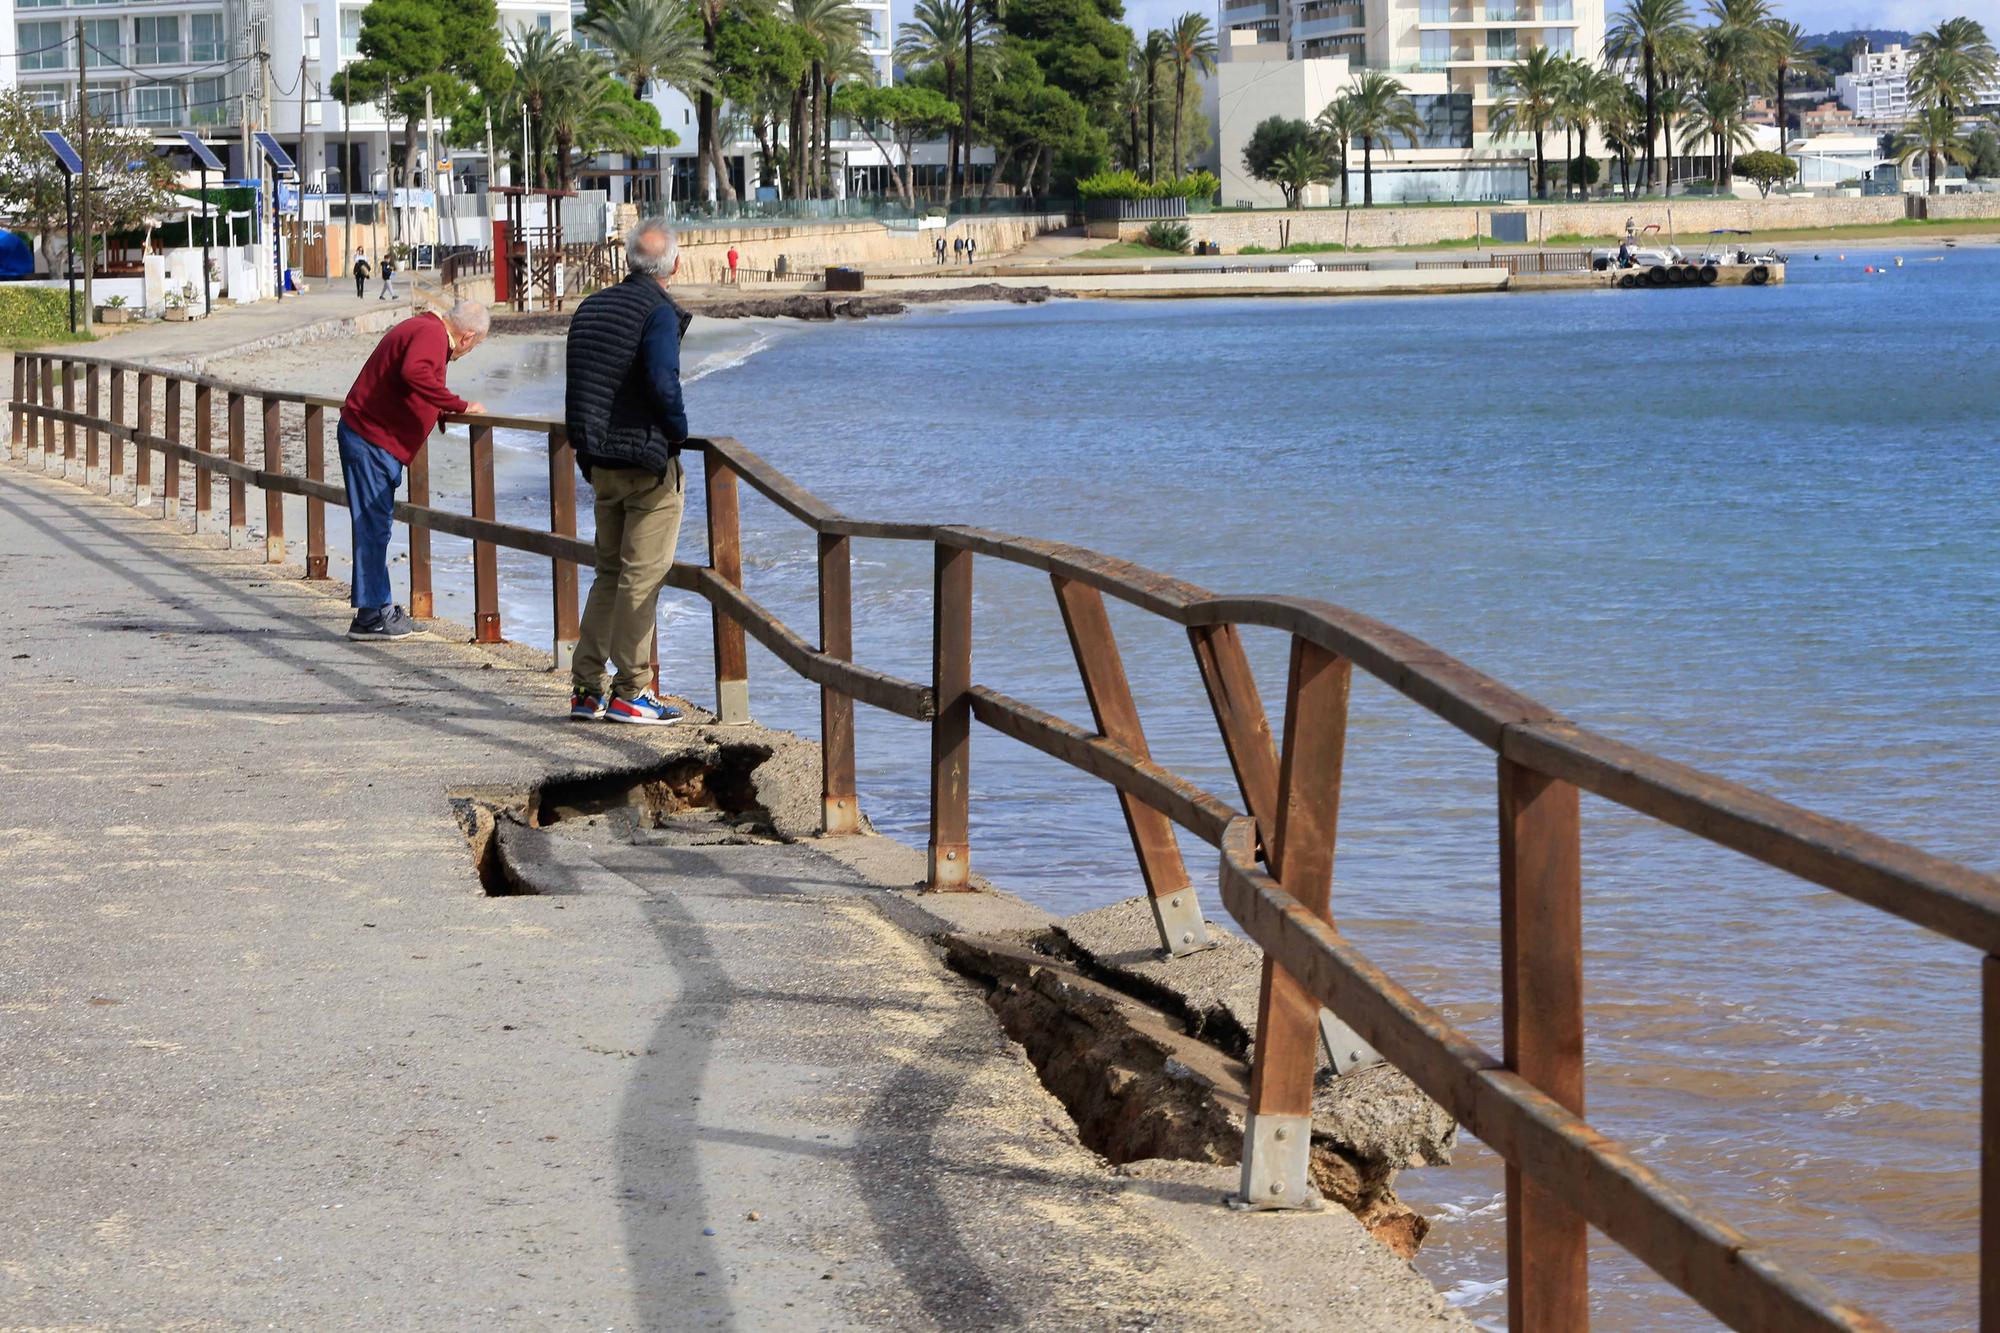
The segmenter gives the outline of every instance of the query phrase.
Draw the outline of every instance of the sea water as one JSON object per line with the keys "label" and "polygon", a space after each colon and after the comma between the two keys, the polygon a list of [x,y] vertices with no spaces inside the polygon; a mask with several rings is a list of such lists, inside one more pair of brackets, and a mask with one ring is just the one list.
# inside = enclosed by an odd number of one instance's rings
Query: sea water
{"label": "sea water", "polygon": [[[1356,300],[1193,301],[960,308],[788,333],[687,386],[696,432],[734,435],[832,504],[857,516],[960,522],[1087,545],[1227,592],[1307,594],[1384,619],[1607,734],[1987,870],[2000,869],[2000,397],[2000,246],[1905,253],[1796,250],[1784,287]],[[1706,1207],[1894,1323],[1938,1330],[1972,1323],[1976,1241],[1979,961],[1970,951],[1587,796],[1583,826],[1590,1118]],[[1495,759],[1484,748],[1357,673],[1332,909],[1343,930],[1394,976],[1498,1049]],[[972,756],[972,866],[1059,913],[1107,903],[1141,888],[1112,791],[995,733],[976,733]],[[1089,726],[1089,714],[1046,576],[981,559],[975,580],[975,679]],[[1469,1143],[1456,1166],[1405,1172],[1401,1191],[1437,1222],[1419,1264],[1485,1325],[1504,1323],[1504,1219],[1496,1159]],[[1237,802],[1183,630],[1119,606],[1113,617],[1156,757]],[[929,678],[931,550],[919,544],[855,542],[854,617],[858,660],[917,681]],[[924,840],[926,731],[862,707],[857,721],[861,805],[879,831]],[[815,637],[811,535],[743,488],[747,588],[809,639]],[[1702,1328],[1712,1321],[1611,1246],[1593,1250],[1596,1315],[1605,1328]],[[672,596],[663,613],[663,674],[670,690],[711,697],[707,608]],[[759,720],[817,734],[817,694],[752,645],[750,691]],[[560,356],[526,355],[479,392],[499,411],[559,411]],[[547,562],[503,554],[511,638],[547,638]],[[540,443],[527,436],[503,476],[502,516],[545,520]],[[1284,681],[1285,642],[1252,631],[1251,653],[1275,719]],[[1190,872],[1215,917],[1213,851],[1184,838]],[[694,467],[683,558],[701,560],[700,470]]]}

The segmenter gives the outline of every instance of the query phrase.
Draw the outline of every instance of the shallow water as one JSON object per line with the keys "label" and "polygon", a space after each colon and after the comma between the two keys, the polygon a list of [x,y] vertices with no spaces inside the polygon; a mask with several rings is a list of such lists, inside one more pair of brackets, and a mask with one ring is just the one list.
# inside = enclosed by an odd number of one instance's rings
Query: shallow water
{"label": "shallow water", "polygon": [[[1881,254],[1798,252],[1785,288],[1342,301],[1099,303],[941,311],[794,333],[688,387],[696,430],[735,435],[829,501],[859,515],[961,521],[1086,544],[1218,589],[1324,596],[1390,622],[1607,733],[1986,869],[2000,868],[2000,481],[1995,442],[2000,247],[1979,246],[1866,276]],[[1699,1201],[1871,1310],[1916,1329],[1972,1323],[1976,1226],[1977,960],[1969,951],[1586,797],[1584,827],[1591,1118]],[[1385,688],[1357,681],[1333,903],[1344,930],[1403,982],[1497,1048],[1498,984],[1493,757]],[[988,732],[973,744],[973,866],[1007,887],[1066,912],[1140,889],[1110,790]],[[1045,577],[982,560],[976,579],[975,672],[979,681],[1086,723],[1089,715]],[[1505,1320],[1501,1173],[1471,1144],[1456,1167],[1405,1173],[1404,1193],[1438,1220],[1420,1265],[1488,1325]],[[1139,613],[1113,613],[1156,756],[1234,799],[1184,635]],[[929,675],[930,552],[914,545],[856,543],[855,614],[858,659],[916,680]],[[922,844],[925,814],[923,728],[860,710],[861,804],[880,830]],[[813,547],[799,526],[745,489],[746,583],[811,638]],[[1593,1254],[1598,1322],[1607,1329],[1707,1327],[1700,1311],[1607,1246]],[[683,599],[667,609],[662,650],[670,689],[710,696],[706,609]],[[817,732],[817,697],[752,645],[752,694],[761,721]],[[480,392],[501,411],[559,411],[559,365],[529,353]],[[510,637],[546,641],[546,562],[505,555]],[[545,515],[540,458],[527,439],[502,478],[502,514]],[[1283,687],[1283,642],[1254,633],[1250,643],[1267,699]],[[1213,853],[1184,839],[1195,881],[1212,897]],[[438,539],[441,595],[461,544]],[[701,559],[698,501],[681,552]]]}

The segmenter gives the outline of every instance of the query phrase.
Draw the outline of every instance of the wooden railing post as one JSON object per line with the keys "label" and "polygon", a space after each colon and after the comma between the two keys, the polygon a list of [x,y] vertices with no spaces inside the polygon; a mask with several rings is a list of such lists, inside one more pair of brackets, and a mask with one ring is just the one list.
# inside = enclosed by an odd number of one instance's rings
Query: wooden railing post
{"label": "wooden railing post", "polygon": [[10,420],[7,457],[14,462],[26,457],[27,447],[28,416],[25,409],[29,379],[30,358],[26,352],[14,352],[11,357],[12,370]]}
{"label": "wooden railing post", "polygon": [[[829,685],[820,690],[823,813],[822,830],[827,835],[852,834],[859,830],[855,767],[854,700]],[[820,651],[841,660],[853,660],[850,539],[845,535],[818,534],[818,576]]]}
{"label": "wooden railing post", "polygon": [[[1098,732],[1141,759],[1150,759],[1150,751],[1102,595],[1096,589],[1052,573],[1052,584]],[[1123,790],[1118,795],[1164,952],[1175,957],[1212,947],[1197,895],[1189,879],[1172,823],[1166,815]]]}
{"label": "wooden railing post", "polygon": [[[502,642],[501,616],[498,591],[497,548],[491,541],[473,540],[475,642],[491,644]],[[493,427],[475,423],[469,433],[472,514],[475,518],[492,521],[497,518],[493,452]]]}
{"label": "wooden railing post", "polygon": [[[197,381],[195,395],[195,452],[204,455],[213,453],[213,438],[214,420],[212,387],[204,381]],[[195,528],[198,533],[206,533],[214,529],[213,494],[213,472],[197,462],[194,469]]]}
{"label": "wooden railing post", "polygon": [[928,887],[933,891],[963,890],[969,888],[969,767],[973,552],[940,542],[935,547],[934,589],[933,686],[935,716],[932,724],[930,826],[928,853]]}
{"label": "wooden railing post", "polygon": [[[1331,923],[1330,899],[1351,678],[1349,661],[1301,638],[1293,641],[1273,835],[1266,854],[1275,879],[1307,912]],[[1258,1209],[1314,1207],[1319,1200],[1309,1177],[1313,1088],[1317,1063],[1320,1005],[1289,972],[1267,955],[1263,962],[1239,1200],[1241,1206]]]}
{"label": "wooden railing post", "polygon": [[85,432],[84,484],[88,489],[96,490],[103,481],[100,447],[101,434],[97,426],[102,409],[101,386],[102,382],[101,367],[93,362],[86,367],[86,413],[91,421]]}
{"label": "wooden railing post", "polygon": [[[76,465],[76,427],[73,420],[65,420],[63,427],[64,446],[60,474],[65,480],[70,477]],[[62,406],[65,413],[75,412],[75,364],[66,358],[60,361],[62,384]]]}
{"label": "wooden railing post", "polygon": [[[109,440],[109,460],[107,494],[117,495],[123,488],[127,479],[125,473],[125,442],[120,435],[112,433]],[[114,427],[122,427],[125,423],[126,376],[122,368],[112,368],[110,372],[110,420]]]}
{"label": "wooden railing post", "polygon": [[[244,482],[237,476],[231,476],[227,482],[228,505],[228,544],[231,549],[244,549],[248,546],[247,523],[247,495]],[[246,415],[245,396],[241,391],[231,390],[227,392],[227,443],[229,460],[238,463],[246,463]]]}
{"label": "wooden railing post", "polygon": [[[54,389],[55,369],[53,359],[47,356],[39,356],[40,386],[38,401],[45,407],[53,406],[56,400]],[[49,470],[52,461],[59,463],[55,447],[54,423],[43,417],[39,441],[41,452],[41,465],[45,472]]]}
{"label": "wooden railing post", "polygon": [[[1498,764],[1503,1017],[1505,1065],[1580,1117],[1584,1101],[1579,795],[1575,787],[1502,758]],[[1516,1333],[1574,1333],[1588,1328],[1587,1234],[1584,1221],[1561,1200],[1510,1164],[1507,1170],[1507,1200],[1509,1329]]]}
{"label": "wooden railing post", "polygon": [[11,457],[33,467],[41,464],[41,421],[29,407],[39,405],[39,357],[31,353],[17,352],[14,356],[15,378],[14,395],[17,405]]}
{"label": "wooden railing post", "polygon": [[137,375],[135,427],[133,502],[135,506],[150,507],[153,498],[152,475],[152,448],[146,441],[154,432],[154,395],[156,375],[142,371]]}
{"label": "wooden railing post", "polygon": [[[552,671],[569,671],[580,632],[579,573],[576,563],[558,559],[551,562],[553,609]],[[551,531],[560,536],[575,537],[577,530],[577,472],[574,453],[563,425],[553,423],[549,429],[549,486]]]}
{"label": "wooden railing post", "polygon": [[[410,573],[409,615],[429,620],[434,614],[432,579],[430,533],[428,528],[411,521],[408,525],[408,550]],[[428,507],[430,498],[428,482],[428,448],[421,448],[415,454],[407,469],[409,503],[414,507]]]}
{"label": "wooden railing post", "polygon": [[[711,450],[704,460],[710,568],[717,578],[740,589],[742,582],[737,479],[734,470]],[[712,609],[717,720],[726,724],[741,724],[750,721],[747,682],[747,656],[743,629],[719,607]]]}
{"label": "wooden railing post", "polygon": [[[321,581],[327,577],[327,559],[325,521],[325,503],[315,495],[306,498],[307,553],[305,578]],[[305,406],[303,426],[306,477],[312,482],[325,481],[324,455],[325,406],[315,403]]]}
{"label": "wooden railing post", "polygon": [[[183,414],[184,382],[178,375],[169,375],[165,384],[163,411],[164,415],[164,439],[171,444],[180,444],[183,438]],[[171,522],[178,521],[181,511],[181,460],[176,453],[162,453],[162,518]]]}
{"label": "wooden railing post", "polygon": [[1979,1327],[1989,1333],[2000,1329],[2000,958],[1985,956],[1981,964],[1982,1016],[1982,1083],[1980,1153],[1980,1228]]}
{"label": "wooden railing post", "polygon": [[[282,431],[282,401],[274,397],[264,397],[262,404],[263,470],[275,476],[284,474]],[[283,563],[286,556],[285,522],[283,504],[283,492],[267,486],[264,490],[264,501],[266,532],[266,563]]]}

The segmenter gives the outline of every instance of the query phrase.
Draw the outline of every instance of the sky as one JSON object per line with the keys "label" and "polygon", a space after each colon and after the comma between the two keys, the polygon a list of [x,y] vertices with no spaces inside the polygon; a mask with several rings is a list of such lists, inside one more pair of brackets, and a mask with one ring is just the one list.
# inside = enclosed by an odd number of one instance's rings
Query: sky
{"label": "sky", "polygon": [[[1792,0],[1791,4],[1781,0],[1774,6],[1779,13],[1802,24],[1808,32],[1864,28],[1884,28],[1917,31],[1929,28],[1942,19],[1965,14],[1979,20],[2000,39],[2000,0]],[[1140,34],[1152,27],[1164,27],[1189,9],[1198,9],[1215,21],[1219,8],[1210,0],[1124,0],[1127,24]],[[1607,0],[1606,9],[1615,12],[1620,0]],[[1700,11],[1699,0],[1690,7]]]}

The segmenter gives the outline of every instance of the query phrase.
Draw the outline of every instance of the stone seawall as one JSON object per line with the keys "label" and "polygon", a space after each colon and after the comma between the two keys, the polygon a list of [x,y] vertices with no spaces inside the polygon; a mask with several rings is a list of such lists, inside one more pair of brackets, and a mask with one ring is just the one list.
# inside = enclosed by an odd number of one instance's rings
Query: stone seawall
{"label": "stone seawall", "polygon": [[[736,247],[742,268],[772,269],[781,254],[792,271],[813,273],[829,265],[888,264],[919,264],[931,259],[935,230],[895,230],[875,221],[844,223],[688,228],[680,231],[684,280],[693,283],[716,281],[726,274],[728,249]],[[969,234],[977,239],[978,253],[997,257],[1011,253],[1045,232],[1061,229],[1069,223],[1066,214],[1037,214],[953,219],[947,234],[954,238]]]}
{"label": "stone seawall", "polygon": [[1983,192],[1932,196],[1914,196],[1922,216],[1930,220],[1951,219],[1979,219],[2000,218],[2000,192],[1987,193]]}
{"label": "stone seawall", "polygon": [[[1362,208],[1195,215],[1187,222],[1194,240],[1215,242],[1232,254],[1248,244],[1278,249],[1286,235],[1293,244],[1340,244],[1355,248],[1381,248],[1458,241],[1491,234],[1493,212],[1526,212],[1528,245],[1537,245],[1563,235],[1606,237],[1621,234],[1629,217],[1641,228],[1656,224],[1685,238],[1724,227],[1757,231],[1895,222],[1906,215],[1902,197],[1861,198],[1813,199],[1644,201],[1487,207]],[[2000,217],[2000,195],[1943,196],[1929,201],[1932,217]],[[1124,224],[1125,235],[1135,238],[1146,224]]]}

